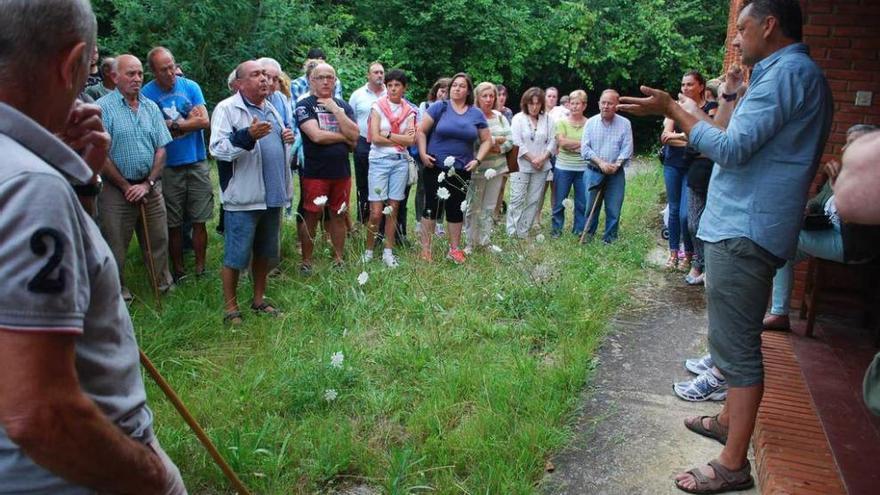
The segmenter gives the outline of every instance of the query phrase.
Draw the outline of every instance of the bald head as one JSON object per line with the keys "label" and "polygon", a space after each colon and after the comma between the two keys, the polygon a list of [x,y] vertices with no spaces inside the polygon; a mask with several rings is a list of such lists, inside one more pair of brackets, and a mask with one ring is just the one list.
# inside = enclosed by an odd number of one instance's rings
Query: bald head
{"label": "bald head", "polygon": [[336,73],[334,68],[329,64],[322,62],[315,66],[309,75],[312,93],[319,98],[332,98],[336,82]]}
{"label": "bald head", "polygon": [[141,89],[143,81],[143,65],[137,57],[129,54],[118,55],[115,61],[114,74],[114,80],[120,93],[128,100],[133,100],[137,99]]}
{"label": "bald head", "polygon": [[263,100],[270,94],[271,89],[265,68],[260,63],[255,60],[249,60],[240,64],[236,70],[236,84],[238,89],[247,100],[257,105],[262,104]]}

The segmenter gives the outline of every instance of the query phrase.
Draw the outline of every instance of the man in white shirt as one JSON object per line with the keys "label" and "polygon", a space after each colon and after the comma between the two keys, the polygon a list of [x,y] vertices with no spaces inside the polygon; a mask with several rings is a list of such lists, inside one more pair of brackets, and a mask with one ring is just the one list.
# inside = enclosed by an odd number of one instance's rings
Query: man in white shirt
{"label": "man in white shirt", "polygon": [[374,62],[369,67],[367,74],[367,83],[353,92],[349,100],[349,104],[354,111],[359,131],[359,135],[354,155],[356,188],[357,196],[357,217],[358,221],[365,224],[369,215],[368,186],[368,175],[370,143],[367,142],[368,128],[368,120],[372,105],[382,96],[386,93],[384,82],[384,66],[378,62]]}

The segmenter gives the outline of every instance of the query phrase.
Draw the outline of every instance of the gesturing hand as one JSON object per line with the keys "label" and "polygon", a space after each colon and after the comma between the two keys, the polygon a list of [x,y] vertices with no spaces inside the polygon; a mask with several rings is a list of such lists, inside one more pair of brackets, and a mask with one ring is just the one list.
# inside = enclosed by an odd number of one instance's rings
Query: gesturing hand
{"label": "gesturing hand", "polygon": [[84,103],[77,100],[69,115],[64,130],[59,133],[59,138],[63,141],[81,157],[92,170],[96,174],[100,173],[106,161],[110,147],[111,141],[110,135],[105,131],[101,117],[101,108],[97,105]]}
{"label": "gesturing hand", "polygon": [[625,96],[620,98],[620,103],[618,106],[618,110],[640,116],[651,115],[664,115],[668,113],[671,105],[677,104],[667,92],[645,86],[640,87],[641,92],[648,96],[643,98]]}
{"label": "gesturing hand", "polygon": [[725,75],[724,82],[721,84],[719,93],[726,94],[732,94],[738,91],[742,85],[744,77],[744,75],[741,67],[737,65],[731,65]]}
{"label": "gesturing hand", "polygon": [[248,129],[248,132],[253,139],[258,140],[264,137],[270,133],[272,129],[272,125],[267,121],[260,122],[255,116],[252,122]]}

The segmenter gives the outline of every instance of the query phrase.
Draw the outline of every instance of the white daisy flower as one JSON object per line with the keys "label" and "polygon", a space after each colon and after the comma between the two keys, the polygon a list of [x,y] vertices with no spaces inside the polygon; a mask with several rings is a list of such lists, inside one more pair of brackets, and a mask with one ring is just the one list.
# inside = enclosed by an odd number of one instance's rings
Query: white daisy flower
{"label": "white daisy flower", "polygon": [[386,216],[391,214],[393,210],[391,206],[385,206],[382,212]]}
{"label": "white daisy flower", "polygon": [[453,168],[455,163],[455,158],[452,156],[447,156],[444,160],[443,165],[448,168]]}
{"label": "white daisy flower", "polygon": [[567,209],[571,209],[574,207],[574,203],[572,199],[570,198],[564,198],[562,202],[563,207]]}
{"label": "white daisy flower", "polygon": [[346,212],[348,207],[347,203],[345,202],[343,202],[340,207],[337,211],[337,214],[340,215]]}
{"label": "white daisy flower", "polygon": [[499,253],[503,252],[502,248],[496,245],[492,244],[489,248],[493,253]]}
{"label": "white daisy flower", "polygon": [[468,208],[468,204],[467,201],[462,201],[460,205],[460,210],[464,213],[466,213]]}
{"label": "white daisy flower", "polygon": [[545,241],[545,237],[544,234],[538,234],[535,238],[536,241],[540,243]]}
{"label": "white daisy flower", "polygon": [[324,394],[324,398],[327,402],[331,402],[337,399],[338,395],[337,391],[334,389],[325,389]]}
{"label": "white daisy flower", "polygon": [[365,271],[363,271],[358,275],[357,280],[358,284],[362,286],[367,283],[367,282],[369,278],[369,274]]}
{"label": "white daisy flower", "polygon": [[445,180],[446,176],[445,172],[441,172],[438,176],[438,183],[442,183]]}
{"label": "white daisy flower", "polygon": [[340,350],[331,355],[330,362],[330,366],[333,368],[340,369],[343,367],[344,355]]}
{"label": "white daisy flower", "polygon": [[484,176],[486,180],[490,180],[495,177],[498,173],[495,169],[489,168],[491,169],[487,169],[484,173]]}
{"label": "white daisy flower", "polygon": [[440,187],[437,192],[437,197],[442,200],[446,200],[450,198],[450,193],[448,189],[444,187]]}
{"label": "white daisy flower", "polygon": [[317,206],[323,206],[327,203],[328,199],[327,195],[323,195],[316,197],[313,201],[313,203]]}

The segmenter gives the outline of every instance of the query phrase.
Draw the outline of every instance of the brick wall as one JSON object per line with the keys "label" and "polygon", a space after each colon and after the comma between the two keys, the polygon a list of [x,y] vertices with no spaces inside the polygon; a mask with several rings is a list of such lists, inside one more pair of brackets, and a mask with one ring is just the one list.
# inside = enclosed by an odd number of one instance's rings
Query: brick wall
{"label": "brick wall", "polygon": [[[811,55],[825,72],[833,93],[835,111],[832,129],[821,162],[840,158],[846,131],[852,124],[862,123],[880,125],[880,33],[880,0],[801,0],[804,16],[804,41],[810,48]],[[740,60],[730,45],[736,33],[736,19],[744,0],[731,0],[726,51],[724,67]],[[796,269],[792,306],[798,309],[803,291],[806,265],[802,263]],[[869,91],[873,93],[870,106],[854,106],[857,91]],[[840,277],[832,277],[837,285],[848,285],[851,281],[842,273]],[[812,193],[824,182],[824,176],[817,175]]]}

